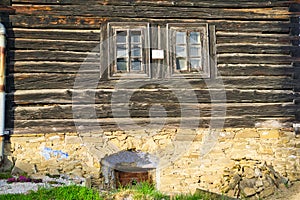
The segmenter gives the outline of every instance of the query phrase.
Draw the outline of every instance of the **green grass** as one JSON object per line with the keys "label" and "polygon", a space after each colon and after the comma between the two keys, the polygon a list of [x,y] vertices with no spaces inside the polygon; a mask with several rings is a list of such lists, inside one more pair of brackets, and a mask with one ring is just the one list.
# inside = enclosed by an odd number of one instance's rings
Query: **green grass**
{"label": "green grass", "polygon": [[156,190],[154,185],[145,182],[143,183],[138,183],[137,185],[125,187],[119,189],[108,193],[104,193],[100,194],[96,191],[85,187],[77,186],[66,186],[48,189],[44,188],[40,188],[37,192],[33,192],[33,191],[28,194],[14,194],[0,195],[0,200],[48,200],[107,200],[122,199],[129,196],[136,200],[192,200],[223,200],[227,198],[222,197],[218,198],[212,194],[205,192],[199,192],[195,194],[184,194],[173,196],[171,197]]}
{"label": "green grass", "polygon": [[0,179],[7,179],[13,177],[10,172],[6,172],[8,173],[0,173]]}

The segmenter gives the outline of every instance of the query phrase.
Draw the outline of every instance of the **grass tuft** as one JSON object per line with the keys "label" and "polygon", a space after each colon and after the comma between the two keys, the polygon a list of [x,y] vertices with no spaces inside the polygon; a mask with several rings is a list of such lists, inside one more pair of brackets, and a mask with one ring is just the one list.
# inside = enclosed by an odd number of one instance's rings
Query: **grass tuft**
{"label": "grass tuft", "polygon": [[221,195],[217,196],[204,191],[199,191],[194,194],[183,194],[172,196],[167,195],[162,193],[155,189],[155,186],[146,182],[142,182],[132,186],[128,186],[106,193],[99,194],[97,191],[85,187],[77,186],[67,186],[52,188],[41,188],[36,192],[33,191],[28,194],[14,194],[0,195],[0,200],[38,200],[117,200],[125,199],[142,200],[200,200],[212,200],[210,199],[219,200],[227,200],[227,198]]}

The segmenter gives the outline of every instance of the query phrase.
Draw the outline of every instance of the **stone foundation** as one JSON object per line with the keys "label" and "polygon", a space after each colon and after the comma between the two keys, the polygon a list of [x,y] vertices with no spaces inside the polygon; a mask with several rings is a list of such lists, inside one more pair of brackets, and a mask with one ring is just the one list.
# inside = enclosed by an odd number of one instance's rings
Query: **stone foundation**
{"label": "stone foundation", "polygon": [[[236,129],[210,130],[206,129],[190,130],[167,129],[161,130],[117,131],[110,131],[99,133],[89,133],[82,135],[70,133],[60,134],[53,134],[11,135],[10,140],[5,143],[5,160],[1,167],[3,172],[10,170],[14,173],[21,173],[25,172],[29,175],[39,175],[48,174],[52,175],[65,174],[72,176],[91,177],[93,183],[103,187],[104,181],[101,166],[101,162],[105,157],[125,150],[146,152],[161,159],[156,170],[155,183],[161,191],[169,193],[193,193],[198,188],[205,189],[214,192],[222,192],[222,185],[224,181],[224,174],[242,160],[254,160],[270,166],[281,176],[292,182],[300,179],[300,138],[297,138],[292,130],[278,129],[260,129]],[[206,137],[217,136],[213,142],[207,143]],[[203,145],[210,145],[203,155]]]}

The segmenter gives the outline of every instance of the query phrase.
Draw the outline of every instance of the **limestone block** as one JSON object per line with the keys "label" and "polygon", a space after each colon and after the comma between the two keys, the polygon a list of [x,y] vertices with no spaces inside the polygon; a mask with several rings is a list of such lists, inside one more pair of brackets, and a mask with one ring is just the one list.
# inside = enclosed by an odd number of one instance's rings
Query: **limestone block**
{"label": "limestone block", "polygon": [[52,176],[59,176],[60,175],[60,171],[57,169],[52,168],[50,169],[49,169],[48,173]]}
{"label": "limestone block", "polygon": [[48,138],[50,141],[55,141],[60,140],[61,142],[64,138],[64,136],[59,135],[55,135]]}
{"label": "limestone block", "polygon": [[21,174],[25,172],[25,173],[30,174],[34,173],[35,169],[35,166],[32,164],[25,161],[21,160],[18,159],[15,163],[15,164],[12,170],[12,174]]}
{"label": "limestone block", "polygon": [[271,147],[269,146],[264,145],[260,146],[260,147],[258,151],[259,153],[264,154],[273,155],[274,153]]}
{"label": "limestone block", "polygon": [[264,198],[269,196],[273,194],[274,194],[275,190],[276,189],[272,186],[267,188],[266,188],[260,192],[259,196],[260,198]]}
{"label": "limestone block", "polygon": [[[24,138],[25,137],[19,137],[12,135],[10,139],[11,143],[25,143],[26,142]],[[34,137],[33,139],[35,139]]]}
{"label": "limestone block", "polygon": [[114,138],[110,140],[111,143],[120,148],[124,145],[125,142],[124,141],[120,142],[121,141],[117,138]]}
{"label": "limestone block", "polygon": [[164,134],[166,135],[162,135],[158,134],[160,135],[155,135],[153,136],[153,140],[158,140],[167,139],[168,137],[168,135]]}
{"label": "limestone block", "polygon": [[126,140],[128,136],[127,134],[121,134],[123,135],[118,135],[117,138],[121,141]]}
{"label": "limestone block", "polygon": [[273,130],[260,130],[258,131],[260,135],[260,138],[265,139],[278,139],[280,137],[280,133],[279,130],[275,129],[271,129]]}
{"label": "limestone block", "polygon": [[296,172],[290,172],[292,173],[288,173],[288,177],[291,182],[298,181],[300,180],[300,173]]}
{"label": "limestone block", "polygon": [[290,140],[291,141],[289,137],[281,137],[278,143],[284,145],[288,144],[289,142],[290,144]]}
{"label": "limestone block", "polygon": [[259,135],[255,129],[243,129],[237,132],[236,133],[235,138],[259,138]]}
{"label": "limestone block", "polygon": [[202,183],[203,182],[208,183],[210,184],[214,184],[213,183],[215,179],[215,175],[203,175],[203,177],[202,175],[200,179]]}
{"label": "limestone block", "polygon": [[257,181],[256,179],[255,186],[256,187],[258,188],[263,186],[263,181],[259,179]]}
{"label": "limestone block", "polygon": [[31,139],[28,140],[29,143],[39,143],[47,141],[46,140],[44,136],[40,137],[35,137]]}
{"label": "limestone block", "polygon": [[74,162],[68,162],[64,164],[63,168],[64,172],[68,172],[72,171],[75,167],[75,165],[78,163]]}
{"label": "limestone block", "polygon": [[142,151],[147,152],[154,152],[157,148],[157,144],[152,140],[154,139],[151,138],[147,139],[147,140],[143,142],[141,149]]}
{"label": "limestone block", "polygon": [[82,139],[84,144],[85,143],[93,143],[91,144],[99,143],[103,143],[104,142],[102,137],[96,137],[98,138],[92,137],[83,137]]}
{"label": "limestone block", "polygon": [[92,187],[92,183],[91,176],[87,177],[86,177],[84,182],[84,186],[88,188],[91,188]]}
{"label": "limestone block", "polygon": [[65,143],[68,144],[79,144],[83,143],[83,142],[80,137],[76,136],[65,136]]}
{"label": "limestone block", "polygon": [[237,151],[239,150],[232,152],[230,153],[231,159],[238,160],[240,160],[246,158],[251,158],[252,156],[255,157],[256,155],[256,151],[241,150]]}
{"label": "limestone block", "polygon": [[254,195],[255,193],[256,195],[256,190],[253,188],[245,187],[243,190],[244,197],[249,197]]}
{"label": "limestone block", "polygon": [[248,167],[244,167],[244,176],[249,179],[256,177],[255,176],[255,172],[253,168]]}
{"label": "limestone block", "polygon": [[71,174],[76,177],[82,177],[83,173],[82,174],[82,169],[75,169],[71,171]]}

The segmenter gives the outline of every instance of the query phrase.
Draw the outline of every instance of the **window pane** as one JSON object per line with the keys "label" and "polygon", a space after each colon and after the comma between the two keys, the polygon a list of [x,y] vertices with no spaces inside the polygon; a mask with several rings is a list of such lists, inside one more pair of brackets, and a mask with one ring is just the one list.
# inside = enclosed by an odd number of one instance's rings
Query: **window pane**
{"label": "window pane", "polygon": [[187,70],[187,64],[186,59],[182,58],[176,58],[176,69],[179,70]]}
{"label": "window pane", "polygon": [[141,46],[134,45],[131,50],[131,56],[136,57],[141,57]]}
{"label": "window pane", "polygon": [[141,41],[141,31],[132,31],[131,34],[131,42],[134,43],[140,43]]}
{"label": "window pane", "polygon": [[117,43],[126,43],[127,39],[127,32],[123,31],[117,31]]}
{"label": "window pane", "polygon": [[201,69],[201,61],[198,59],[191,59],[190,62],[191,71],[200,71]]}
{"label": "window pane", "polygon": [[176,46],[176,57],[186,57],[187,53],[186,55],[186,47],[184,46]]}
{"label": "window pane", "polygon": [[127,71],[127,60],[123,58],[118,58],[117,61],[117,71]]}
{"label": "window pane", "polygon": [[201,53],[201,46],[191,46],[190,49],[190,56],[193,57],[200,57]]}
{"label": "window pane", "polygon": [[117,45],[117,58],[126,57],[128,57],[128,51],[126,45]]}
{"label": "window pane", "polygon": [[176,32],[176,43],[179,44],[186,44],[186,32]]}
{"label": "window pane", "polygon": [[141,60],[137,59],[133,59],[131,62],[131,69],[135,71],[141,71]]}
{"label": "window pane", "polygon": [[200,32],[191,32],[190,35],[190,44],[200,44]]}

